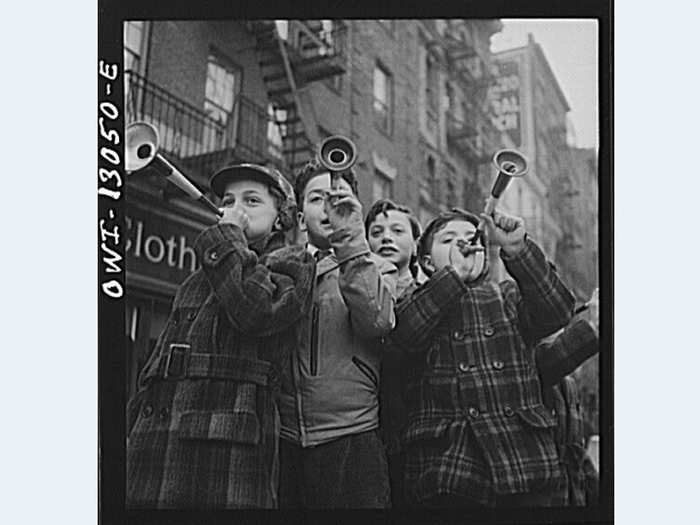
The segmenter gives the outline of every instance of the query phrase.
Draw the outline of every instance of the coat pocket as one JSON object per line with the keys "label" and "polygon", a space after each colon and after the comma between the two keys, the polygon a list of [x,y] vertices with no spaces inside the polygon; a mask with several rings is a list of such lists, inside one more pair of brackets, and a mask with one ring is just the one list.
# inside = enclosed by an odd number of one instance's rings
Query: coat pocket
{"label": "coat pocket", "polygon": [[256,445],[260,442],[260,424],[257,415],[251,411],[236,411],[222,412],[200,411],[188,411],[181,415],[178,426],[178,436],[184,440],[211,440]]}
{"label": "coat pocket", "polygon": [[558,452],[554,440],[553,430],[556,424],[556,418],[542,405],[519,408],[506,415],[499,413],[483,414],[471,420],[471,427],[491,473],[494,490],[500,494],[511,494],[544,491],[557,486],[562,476]]}
{"label": "coat pocket", "polygon": [[375,388],[379,388],[379,380],[376,374],[370,365],[358,356],[353,356],[351,359],[354,364],[359,370],[365,376],[371,381]]}
{"label": "coat pocket", "polygon": [[525,408],[521,408],[516,411],[520,418],[529,426],[537,428],[554,428],[557,424],[557,420],[550,410],[549,410],[543,405],[537,405],[539,406]]}

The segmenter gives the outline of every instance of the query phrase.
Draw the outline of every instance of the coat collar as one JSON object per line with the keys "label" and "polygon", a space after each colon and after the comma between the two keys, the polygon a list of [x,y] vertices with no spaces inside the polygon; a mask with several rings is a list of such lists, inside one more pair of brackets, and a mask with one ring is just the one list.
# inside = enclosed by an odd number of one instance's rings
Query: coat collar
{"label": "coat collar", "polygon": [[[319,277],[333,270],[339,266],[338,262],[335,255],[333,251],[331,250],[330,254],[324,257],[319,261],[317,262],[316,271],[316,277]],[[307,250],[311,255],[315,255],[319,250],[317,247],[307,242]]]}

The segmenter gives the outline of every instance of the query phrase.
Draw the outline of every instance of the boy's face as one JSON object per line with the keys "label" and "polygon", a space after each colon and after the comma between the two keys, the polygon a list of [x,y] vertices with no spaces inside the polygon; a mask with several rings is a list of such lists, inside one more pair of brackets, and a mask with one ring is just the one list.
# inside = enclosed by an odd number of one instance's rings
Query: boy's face
{"label": "boy's face", "polygon": [[221,203],[222,207],[228,207],[237,208],[248,216],[250,222],[244,232],[249,243],[260,240],[271,233],[278,215],[277,204],[267,185],[253,180],[239,179],[226,183]]}
{"label": "boy's face", "polygon": [[463,268],[467,275],[464,281],[472,281],[480,275],[484,266],[484,252],[471,253],[467,256],[463,257],[457,246],[458,241],[469,242],[475,234],[476,226],[470,222],[456,219],[448,222],[434,234],[430,254],[430,261],[436,272],[449,265],[454,267],[458,265]]}
{"label": "boy's face", "polygon": [[410,221],[406,213],[396,210],[390,210],[385,213],[378,214],[370,225],[368,231],[368,242],[371,250],[396,265],[401,273],[408,268],[411,257],[416,251],[416,244],[413,237]]}
{"label": "boy's face", "polygon": [[[330,247],[328,238],[332,231],[331,225],[325,210],[325,200],[326,192],[331,189],[331,174],[327,172],[315,176],[309,180],[305,188],[302,196],[303,202],[303,211],[299,211],[299,226],[301,231],[306,233],[311,244],[321,249],[326,249]],[[335,183],[336,189],[352,192],[350,185],[343,179],[339,177]]]}

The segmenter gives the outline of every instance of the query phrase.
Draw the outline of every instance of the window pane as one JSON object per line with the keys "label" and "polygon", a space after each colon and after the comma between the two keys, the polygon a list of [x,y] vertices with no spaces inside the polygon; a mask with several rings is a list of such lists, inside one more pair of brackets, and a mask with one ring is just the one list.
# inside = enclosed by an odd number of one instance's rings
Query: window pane
{"label": "window pane", "polygon": [[216,56],[210,54],[207,69],[207,73],[205,89],[205,110],[214,118],[222,122],[226,121],[227,115],[233,108],[235,97],[235,75],[233,68],[228,69],[222,65]]}
{"label": "window pane", "polygon": [[386,77],[383,71],[379,68],[375,66],[374,73],[374,98],[382,102],[386,103],[387,99],[386,88]]}
{"label": "window pane", "polygon": [[137,54],[140,54],[142,40],[143,26],[143,21],[131,21],[125,23],[125,35],[124,42],[125,46]]}

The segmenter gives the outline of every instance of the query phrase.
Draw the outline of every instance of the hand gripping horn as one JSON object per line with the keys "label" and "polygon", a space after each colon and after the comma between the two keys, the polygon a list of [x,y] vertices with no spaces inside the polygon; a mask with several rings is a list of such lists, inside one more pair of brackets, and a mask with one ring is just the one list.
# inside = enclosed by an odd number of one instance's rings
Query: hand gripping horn
{"label": "hand gripping horn", "polygon": [[334,135],[325,139],[320,143],[317,156],[320,164],[330,171],[332,180],[336,178],[342,172],[351,168],[357,162],[357,151],[353,142],[349,139],[340,135]]}
{"label": "hand gripping horn", "polygon": [[127,173],[135,172],[148,166],[153,168],[160,174],[164,176],[171,182],[187,193],[190,197],[200,202],[217,215],[221,217],[222,213],[218,207],[201,192],[173,165],[166,159],[158,153],[159,141],[158,133],[155,127],[145,122],[140,121],[129,124],[126,129],[125,163]]}
{"label": "hand gripping horn", "polygon": [[[528,161],[526,157],[518,151],[511,149],[503,149],[496,152],[493,157],[493,164],[498,172],[497,177],[494,183],[483,213],[488,215],[492,214],[503,192],[511,181],[513,177],[523,177],[528,171]],[[484,226],[483,219],[479,224],[476,232],[471,241],[472,246],[477,243],[482,234]]]}

